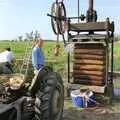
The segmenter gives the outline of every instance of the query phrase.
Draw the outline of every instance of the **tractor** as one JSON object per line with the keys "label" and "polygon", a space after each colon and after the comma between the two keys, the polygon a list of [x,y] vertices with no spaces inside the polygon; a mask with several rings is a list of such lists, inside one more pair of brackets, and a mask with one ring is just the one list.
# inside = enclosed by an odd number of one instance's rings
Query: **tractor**
{"label": "tractor", "polygon": [[[33,70],[31,70],[32,72],[31,74],[29,70],[32,68],[31,63],[31,57],[32,49],[31,42],[27,42],[25,54],[23,60],[23,62],[20,67],[19,72],[14,72],[11,74],[0,73],[0,120],[61,120],[63,115],[64,97],[64,88],[62,79],[59,73],[53,71],[52,67],[46,66],[42,67],[34,77],[29,77],[33,74]],[[33,32],[30,33],[30,38],[35,42],[36,39],[38,39],[37,34],[37,30],[33,40]]]}
{"label": "tractor", "polygon": [[62,79],[60,75],[52,70],[51,68],[44,66],[39,72],[36,77],[36,80],[33,86],[31,92],[28,91],[28,86],[29,86],[33,83],[31,82],[25,82],[27,81],[22,82],[20,82],[24,80],[24,75],[22,74],[11,74],[5,75],[7,74],[1,74],[0,77],[0,120],[60,120],[62,117],[64,101],[64,89]]}

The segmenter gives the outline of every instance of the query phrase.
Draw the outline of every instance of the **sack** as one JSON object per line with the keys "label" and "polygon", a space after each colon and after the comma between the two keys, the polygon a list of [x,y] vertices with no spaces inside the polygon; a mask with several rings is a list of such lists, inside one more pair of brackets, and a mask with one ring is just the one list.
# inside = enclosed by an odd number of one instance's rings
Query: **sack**
{"label": "sack", "polygon": [[69,53],[73,52],[74,48],[74,43],[70,43],[65,46],[65,50],[68,54]]}

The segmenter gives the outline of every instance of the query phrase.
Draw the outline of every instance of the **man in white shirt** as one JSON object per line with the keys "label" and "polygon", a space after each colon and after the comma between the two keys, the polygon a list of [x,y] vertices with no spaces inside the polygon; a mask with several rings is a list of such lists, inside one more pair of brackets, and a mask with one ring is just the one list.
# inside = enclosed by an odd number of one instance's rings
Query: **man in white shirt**
{"label": "man in white shirt", "polygon": [[0,54],[0,75],[1,73],[8,74],[9,74],[13,72],[11,66],[12,63],[14,63],[15,58],[13,53],[12,53],[10,48],[5,48],[5,51],[1,53]]}

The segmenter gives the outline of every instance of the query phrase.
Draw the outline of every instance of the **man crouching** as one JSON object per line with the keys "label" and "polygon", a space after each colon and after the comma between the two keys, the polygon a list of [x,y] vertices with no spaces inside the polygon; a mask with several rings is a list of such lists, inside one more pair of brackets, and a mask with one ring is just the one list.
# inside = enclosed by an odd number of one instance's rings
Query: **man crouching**
{"label": "man crouching", "polygon": [[0,74],[9,74],[13,73],[12,66],[11,66],[15,61],[15,57],[13,53],[12,51],[11,53],[11,48],[5,48],[5,52],[4,50],[1,54],[0,52]]}

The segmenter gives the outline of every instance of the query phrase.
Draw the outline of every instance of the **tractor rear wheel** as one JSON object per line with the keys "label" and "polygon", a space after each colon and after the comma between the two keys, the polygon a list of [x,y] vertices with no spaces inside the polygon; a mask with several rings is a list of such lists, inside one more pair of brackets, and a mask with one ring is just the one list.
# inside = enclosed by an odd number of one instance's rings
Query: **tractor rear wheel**
{"label": "tractor rear wheel", "polygon": [[40,79],[40,89],[37,93],[36,95],[35,108],[35,119],[38,120],[61,120],[63,114],[64,98],[64,89],[62,79],[59,74],[54,72],[52,72],[48,73],[45,77],[42,78],[44,79]]}

